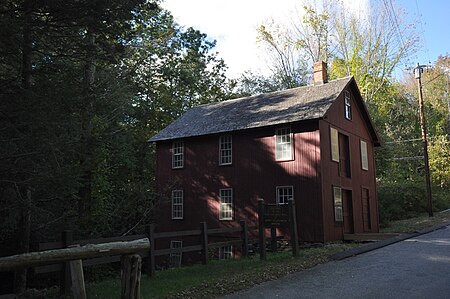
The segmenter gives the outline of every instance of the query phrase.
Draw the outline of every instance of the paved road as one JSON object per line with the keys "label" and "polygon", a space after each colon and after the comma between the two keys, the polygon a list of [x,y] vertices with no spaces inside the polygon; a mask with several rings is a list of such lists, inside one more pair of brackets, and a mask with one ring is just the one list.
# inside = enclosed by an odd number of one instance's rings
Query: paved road
{"label": "paved road", "polygon": [[259,298],[397,298],[450,298],[450,226],[415,238],[410,239],[354,257],[318,266],[309,270],[292,274],[282,279],[261,284],[249,290],[230,295],[223,298]]}

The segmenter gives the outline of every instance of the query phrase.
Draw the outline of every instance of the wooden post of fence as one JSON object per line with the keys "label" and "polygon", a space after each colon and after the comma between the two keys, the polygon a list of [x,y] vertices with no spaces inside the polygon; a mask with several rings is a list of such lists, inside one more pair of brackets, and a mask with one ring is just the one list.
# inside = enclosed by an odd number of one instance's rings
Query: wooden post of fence
{"label": "wooden post of fence", "polygon": [[71,280],[72,298],[79,299],[87,299],[86,294],[84,278],[82,260],[72,260],[74,261],[69,261],[70,268]]}
{"label": "wooden post of fence", "polygon": [[202,262],[203,264],[207,264],[208,260],[208,240],[207,223],[205,222],[201,222],[201,236],[202,254]]}
{"label": "wooden post of fence", "polygon": [[248,229],[247,222],[243,220],[241,220],[240,223],[242,229],[241,231],[242,249],[242,257],[248,257]]}
{"label": "wooden post of fence", "polygon": [[150,248],[149,253],[146,264],[146,271],[148,276],[150,277],[154,277],[155,275],[155,247],[155,237],[154,239],[155,224],[151,224],[146,226],[146,233],[148,238],[150,242]]}
{"label": "wooden post of fence", "polygon": [[141,265],[141,257],[137,253],[132,255],[123,255],[121,258],[121,299],[141,299],[140,292]]}
{"label": "wooden post of fence", "polygon": [[[60,294],[63,295],[68,295],[70,294],[71,284],[71,279],[70,266],[69,262],[64,262],[63,265],[62,272],[60,278]],[[73,240],[73,236],[72,231],[68,230],[64,231],[63,231],[61,236],[63,248],[66,248],[72,245]]]}
{"label": "wooden post of fence", "polygon": [[293,199],[288,199],[288,203],[289,213],[291,228],[291,238],[292,252],[294,257],[298,257],[299,246],[298,241],[297,224],[295,206]]}
{"label": "wooden post of fence", "polygon": [[266,240],[265,233],[264,220],[265,216],[264,203],[264,199],[258,199],[258,209],[259,229],[259,243],[260,259],[262,260],[266,260]]}
{"label": "wooden post of fence", "polygon": [[272,227],[270,228],[271,232],[271,248],[272,252],[276,252],[277,250],[277,243],[276,228],[274,227]]}

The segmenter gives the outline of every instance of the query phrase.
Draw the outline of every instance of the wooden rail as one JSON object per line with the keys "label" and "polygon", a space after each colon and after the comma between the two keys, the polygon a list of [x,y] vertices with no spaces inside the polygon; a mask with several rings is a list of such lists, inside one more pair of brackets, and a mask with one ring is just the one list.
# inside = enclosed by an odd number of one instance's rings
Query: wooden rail
{"label": "wooden rail", "polygon": [[0,271],[8,271],[51,264],[64,262],[74,260],[79,260],[97,257],[131,254],[147,250],[151,247],[148,238],[143,239],[125,242],[115,242],[100,244],[88,244],[83,246],[59,249],[55,249],[38,252],[27,253],[0,258]]}

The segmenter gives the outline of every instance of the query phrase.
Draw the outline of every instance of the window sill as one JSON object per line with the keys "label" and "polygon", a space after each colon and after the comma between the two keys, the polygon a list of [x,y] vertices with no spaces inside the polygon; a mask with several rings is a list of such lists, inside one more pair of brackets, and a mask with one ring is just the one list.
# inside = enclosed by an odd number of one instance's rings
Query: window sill
{"label": "window sill", "polygon": [[295,161],[295,159],[294,158],[290,158],[288,159],[275,159],[275,162],[284,162]]}
{"label": "window sill", "polygon": [[225,164],[218,164],[218,166],[231,166],[234,164],[232,163],[229,163]]}

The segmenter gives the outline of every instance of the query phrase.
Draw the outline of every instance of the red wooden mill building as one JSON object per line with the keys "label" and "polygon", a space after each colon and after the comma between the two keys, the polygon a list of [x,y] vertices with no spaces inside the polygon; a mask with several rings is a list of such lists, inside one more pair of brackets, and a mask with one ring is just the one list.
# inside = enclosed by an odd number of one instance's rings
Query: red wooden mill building
{"label": "red wooden mill building", "polygon": [[296,207],[299,240],[305,242],[323,242],[343,239],[343,233],[378,232],[379,228],[374,155],[374,147],[381,144],[353,76],[327,82],[326,63],[320,62],[314,65],[314,85],[297,88],[198,106],[189,110],[178,119],[149,140],[156,143],[156,189],[166,195],[167,200],[162,202],[157,213],[157,231],[173,231],[199,228],[199,222],[206,221],[209,228],[239,226],[239,220],[246,220],[251,225],[257,225],[257,198],[263,198],[266,202],[283,204],[292,197]]}

